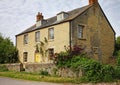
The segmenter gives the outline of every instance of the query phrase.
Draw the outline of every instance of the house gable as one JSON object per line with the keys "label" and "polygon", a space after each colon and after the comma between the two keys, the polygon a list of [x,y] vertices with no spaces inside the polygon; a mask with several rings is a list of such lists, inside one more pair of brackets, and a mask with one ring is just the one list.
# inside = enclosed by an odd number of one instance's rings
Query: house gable
{"label": "house gable", "polygon": [[[89,55],[91,55],[91,57],[104,63],[109,63],[110,60],[109,59],[112,55],[114,51],[115,37],[115,33],[113,29],[105,15],[99,4],[100,3],[96,3],[94,4],[88,9],[78,16],[71,21],[72,25],[71,23],[71,44],[74,45],[76,44],[82,46]],[[77,35],[78,33],[78,25],[82,25],[84,27],[83,30],[83,37],[80,39],[79,40]],[[94,53],[94,49],[97,49],[98,52]]]}

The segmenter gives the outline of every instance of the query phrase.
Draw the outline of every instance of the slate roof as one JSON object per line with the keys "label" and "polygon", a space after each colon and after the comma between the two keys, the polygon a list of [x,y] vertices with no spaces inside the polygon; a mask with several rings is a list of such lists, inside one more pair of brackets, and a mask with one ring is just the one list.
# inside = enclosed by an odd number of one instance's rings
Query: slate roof
{"label": "slate roof", "polygon": [[27,33],[32,32],[32,31],[44,28],[50,26],[61,23],[69,21],[75,18],[84,12],[92,6],[90,5],[88,5],[81,8],[78,8],[71,11],[65,12],[68,13],[69,16],[66,18],[60,21],[57,21],[57,16],[52,17],[44,20],[48,21],[47,22],[41,26],[40,27],[36,27],[36,24],[35,24],[24,31],[17,35],[16,36]]}

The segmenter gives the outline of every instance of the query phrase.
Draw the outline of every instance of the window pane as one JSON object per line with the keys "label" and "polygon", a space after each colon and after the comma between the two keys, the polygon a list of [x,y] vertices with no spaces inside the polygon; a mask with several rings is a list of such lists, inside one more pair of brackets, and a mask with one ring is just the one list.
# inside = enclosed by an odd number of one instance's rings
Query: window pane
{"label": "window pane", "polygon": [[55,29],[51,28],[49,30],[49,39],[54,39],[54,30]]}
{"label": "window pane", "polygon": [[28,44],[28,34],[27,34],[25,35],[24,36],[24,44]]}
{"label": "window pane", "polygon": [[54,55],[54,49],[52,48],[50,49],[49,50],[49,55],[50,59],[52,59]]}
{"label": "window pane", "polygon": [[23,62],[27,62],[27,58],[28,54],[29,53],[25,52],[23,54]]}
{"label": "window pane", "polygon": [[78,26],[78,38],[83,38],[83,26],[79,25]]}
{"label": "window pane", "polygon": [[35,41],[38,42],[40,41],[40,31],[39,31],[35,33]]}

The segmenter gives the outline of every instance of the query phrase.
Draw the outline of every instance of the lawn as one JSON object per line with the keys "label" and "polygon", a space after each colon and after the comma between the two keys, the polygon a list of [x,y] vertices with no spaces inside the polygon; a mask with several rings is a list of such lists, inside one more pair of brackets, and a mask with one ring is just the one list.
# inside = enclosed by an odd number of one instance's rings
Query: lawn
{"label": "lawn", "polygon": [[4,72],[0,72],[0,76],[8,77],[13,78],[26,80],[37,81],[49,82],[60,83],[79,83],[81,82],[77,79],[73,78],[67,78],[59,77],[45,76],[37,74],[22,72],[14,72],[6,71]]}

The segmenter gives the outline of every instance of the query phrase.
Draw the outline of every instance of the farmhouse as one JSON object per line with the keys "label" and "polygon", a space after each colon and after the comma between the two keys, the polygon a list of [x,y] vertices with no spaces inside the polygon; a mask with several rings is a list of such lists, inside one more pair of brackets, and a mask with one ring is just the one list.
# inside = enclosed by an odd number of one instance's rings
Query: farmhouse
{"label": "farmhouse", "polygon": [[[51,18],[45,19],[44,18],[43,14],[39,12],[38,13],[36,17],[36,23],[29,28],[19,34],[16,35],[16,45],[19,52],[19,58],[22,63],[52,63],[52,58],[51,58],[54,53],[58,53],[65,50],[64,46],[69,46],[74,47],[72,46],[77,45],[83,47],[86,53],[89,54],[90,57],[103,63],[110,63],[110,57],[112,57],[114,51],[115,41],[115,32],[112,27],[104,13],[101,7],[98,2],[98,0],[89,0],[89,4],[86,6],[69,11],[68,12],[62,11]],[[42,43],[47,45],[43,47],[48,50],[46,50],[46,54],[44,58],[44,60],[42,55],[36,47],[40,42],[44,42],[45,43]],[[46,44],[44,41],[46,40]]]}

